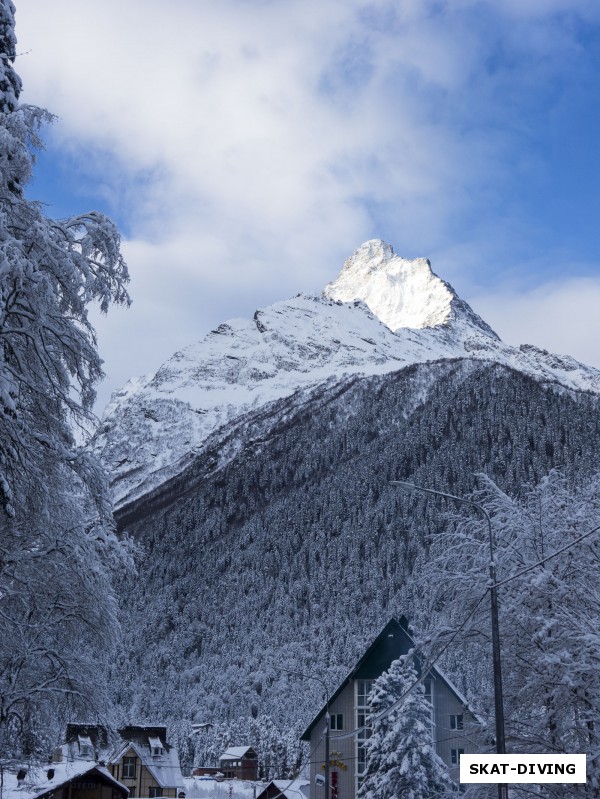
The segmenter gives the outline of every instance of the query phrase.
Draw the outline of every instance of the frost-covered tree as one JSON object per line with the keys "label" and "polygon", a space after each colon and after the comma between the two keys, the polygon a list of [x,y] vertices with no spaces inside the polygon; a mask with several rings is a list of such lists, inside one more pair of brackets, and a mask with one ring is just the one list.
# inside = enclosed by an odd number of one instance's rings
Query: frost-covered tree
{"label": "frost-covered tree", "polygon": [[10,0],[0,0],[0,750],[4,753],[41,745],[32,728],[42,736],[49,718],[58,718],[57,701],[68,699],[74,712],[79,702],[98,706],[101,669],[115,644],[118,633],[111,570],[127,561],[127,553],[114,534],[105,476],[96,460],[76,446],[74,430],[91,421],[96,382],[102,375],[95,334],[88,318],[88,305],[97,301],[104,312],[112,302],[129,303],[125,285],[129,277],[120,252],[120,238],[112,222],[95,212],[58,221],[45,216],[39,203],[27,200],[23,188],[31,177],[35,150],[41,147],[40,128],[53,117],[42,109],[19,104],[21,82],[13,67],[15,56],[14,7]]}
{"label": "frost-covered tree", "polygon": [[40,127],[52,118],[45,110],[18,104],[20,81],[12,66],[15,56],[14,7],[9,0],[0,0],[0,193],[0,498],[9,515],[22,514],[30,494],[47,491],[47,455],[66,465],[87,483],[91,477],[88,464],[73,455],[73,425],[88,420],[95,395],[94,386],[102,374],[94,331],[88,319],[88,304],[97,301],[104,312],[111,302],[128,303],[128,296],[124,287],[129,277],[119,249],[120,238],[113,224],[101,214],[94,212],[58,221],[44,216],[41,205],[26,198],[22,189],[31,176],[35,149],[41,147]]}
{"label": "frost-covered tree", "polygon": [[441,799],[455,794],[456,788],[449,776],[447,767],[437,754],[432,738],[431,717],[431,707],[425,696],[422,683],[418,683],[412,653],[393,661],[388,671],[383,673],[375,682],[369,698],[370,710],[368,721],[371,727],[371,736],[368,743],[366,775],[359,791],[359,799]]}
{"label": "frost-covered tree", "polygon": [[[493,482],[483,478],[483,487],[475,496],[492,517],[496,552],[507,749],[514,752],[584,752],[588,754],[588,786],[548,785],[543,788],[546,797],[600,796],[600,668],[600,592],[597,578],[600,568],[600,475],[584,481],[578,486],[571,485],[554,470],[536,486],[529,487],[517,501],[500,490]],[[446,530],[435,535],[429,555],[419,568],[422,593],[420,605],[423,627],[429,622],[432,633],[442,629],[441,642],[473,611],[447,665],[462,678],[464,687],[494,728],[491,674],[489,603],[479,599],[486,596],[489,558],[487,531],[476,518],[456,517]]]}

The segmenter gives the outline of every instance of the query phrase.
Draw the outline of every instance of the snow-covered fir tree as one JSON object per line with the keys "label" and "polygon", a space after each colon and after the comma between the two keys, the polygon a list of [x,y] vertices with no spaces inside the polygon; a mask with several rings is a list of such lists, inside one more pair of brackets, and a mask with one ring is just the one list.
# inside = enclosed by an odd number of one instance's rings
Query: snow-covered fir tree
{"label": "snow-covered fir tree", "polygon": [[112,579],[121,567],[130,565],[128,553],[115,535],[105,475],[96,459],[76,446],[74,430],[90,422],[96,382],[102,375],[95,334],[88,318],[88,305],[96,301],[105,312],[111,303],[127,304],[127,270],[121,255],[119,233],[108,219],[96,211],[60,221],[45,217],[41,204],[27,199],[23,189],[31,177],[35,151],[41,147],[40,129],[53,118],[46,110],[19,104],[21,82],[13,67],[16,55],[15,8],[10,0],[0,0],[0,616],[0,753],[18,756],[50,748],[50,728],[59,721],[65,700],[70,702],[71,713],[83,712],[97,716],[105,712],[102,671],[112,654],[119,634]]}
{"label": "snow-covered fir tree", "polygon": [[431,706],[424,693],[424,687],[418,680],[411,653],[394,661],[388,670],[375,681],[369,700],[371,711],[367,721],[372,730],[368,744],[366,775],[358,793],[359,799],[439,799],[456,794],[456,787],[449,776],[447,767],[435,751],[435,745],[432,739]]}

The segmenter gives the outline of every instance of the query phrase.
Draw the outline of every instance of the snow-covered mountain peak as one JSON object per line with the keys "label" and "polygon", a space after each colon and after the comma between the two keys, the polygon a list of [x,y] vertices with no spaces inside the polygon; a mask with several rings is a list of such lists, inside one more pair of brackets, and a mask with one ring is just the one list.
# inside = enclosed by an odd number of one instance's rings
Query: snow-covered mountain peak
{"label": "snow-covered mountain peak", "polygon": [[403,328],[422,329],[448,324],[462,318],[488,335],[496,336],[486,323],[478,317],[466,303],[460,299],[452,287],[433,272],[427,258],[405,259],[395,254],[391,245],[379,239],[373,239],[362,244],[351,257],[346,260],[337,278],[326,286],[323,292],[324,297],[344,302],[349,302],[358,299],[362,300],[379,319],[393,331]]}
{"label": "snow-covered mountain peak", "polygon": [[412,365],[459,359],[482,360],[504,365],[546,383],[600,394],[600,373],[569,358],[555,356],[531,346],[512,347],[504,344],[447,283],[434,274],[427,259],[407,260],[397,257],[389,244],[376,240],[365,243],[345,264],[338,278],[326,288],[322,298],[302,295],[257,310],[249,319],[231,319],[166,361],[153,375],[132,380],[112,396],[92,445],[110,473],[113,495],[117,507],[122,507],[148,493],[188,467],[205,447],[216,449],[220,464],[230,451],[214,444],[218,436],[226,438],[233,426],[257,415],[268,420],[270,407],[277,408],[283,399],[301,406],[310,393],[353,376],[384,375]]}

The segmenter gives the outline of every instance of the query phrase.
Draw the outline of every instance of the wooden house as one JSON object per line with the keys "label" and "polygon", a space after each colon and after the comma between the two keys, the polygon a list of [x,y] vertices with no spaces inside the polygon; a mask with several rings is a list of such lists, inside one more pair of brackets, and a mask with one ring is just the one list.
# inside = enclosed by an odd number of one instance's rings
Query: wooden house
{"label": "wooden house", "polygon": [[256,751],[250,746],[242,746],[238,747],[230,747],[219,757],[219,768],[225,778],[255,781],[258,775],[258,757]]}
{"label": "wooden house", "polygon": [[165,797],[169,799],[185,796],[183,782],[177,750],[166,741],[166,726],[127,726],[118,731],[122,744],[114,755],[110,759],[108,767],[115,778],[129,789],[130,799]]}
{"label": "wooden house", "polygon": [[196,777],[207,776],[213,777],[216,779],[236,779],[252,781],[256,781],[258,777],[258,757],[256,752],[251,746],[243,746],[239,747],[229,747],[219,758],[219,766],[202,766],[194,768],[191,775]]}
{"label": "wooden house", "polygon": [[65,760],[58,762],[53,762],[44,768],[22,769],[17,775],[7,771],[4,775],[3,799],[128,799],[128,788],[114,778],[106,768],[88,760]]}

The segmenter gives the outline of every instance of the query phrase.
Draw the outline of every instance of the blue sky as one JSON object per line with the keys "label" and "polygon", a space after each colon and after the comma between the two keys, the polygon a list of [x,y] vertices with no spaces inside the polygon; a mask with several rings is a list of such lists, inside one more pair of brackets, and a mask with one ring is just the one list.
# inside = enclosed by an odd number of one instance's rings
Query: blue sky
{"label": "blue sky", "polygon": [[98,409],[127,377],[153,371],[176,349],[195,341],[220,321],[303,291],[317,292],[336,275],[345,258],[367,238],[382,237],[403,257],[429,256],[433,266],[510,343],[535,343],[600,367],[600,224],[600,168],[597,150],[600,139],[600,7],[595,0],[224,0],[104,0],[102,4],[89,0],[16,0],[23,101],[45,106],[59,117],[48,133],[29,195],[48,203],[48,212],[58,216],[98,207],[118,221],[132,275],[133,307],[96,320],[108,378],[101,388]]}

